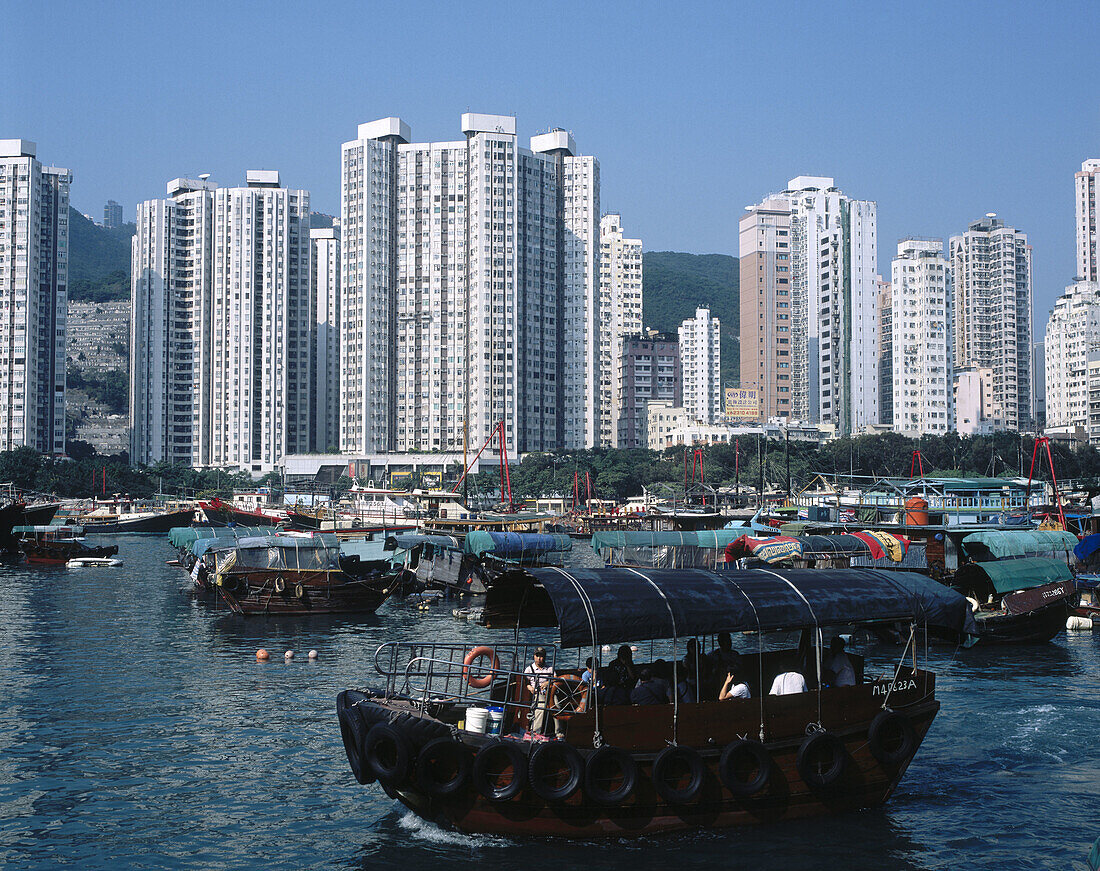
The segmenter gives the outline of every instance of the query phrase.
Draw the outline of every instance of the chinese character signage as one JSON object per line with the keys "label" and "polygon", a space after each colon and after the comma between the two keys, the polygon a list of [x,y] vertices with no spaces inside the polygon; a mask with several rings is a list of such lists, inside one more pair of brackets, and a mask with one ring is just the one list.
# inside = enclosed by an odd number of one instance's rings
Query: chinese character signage
{"label": "chinese character signage", "polygon": [[754,388],[725,388],[725,416],[731,420],[757,422],[760,415],[758,390]]}

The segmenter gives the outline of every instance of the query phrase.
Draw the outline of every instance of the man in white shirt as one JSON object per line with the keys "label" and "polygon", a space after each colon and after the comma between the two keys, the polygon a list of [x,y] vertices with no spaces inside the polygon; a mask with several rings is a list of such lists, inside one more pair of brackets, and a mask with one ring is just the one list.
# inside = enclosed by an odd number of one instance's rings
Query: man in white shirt
{"label": "man in white shirt", "polygon": [[798,672],[791,671],[777,675],[773,682],[769,694],[774,695],[783,695],[800,693],[808,691],[803,675]]}
{"label": "man in white shirt", "polygon": [[533,656],[533,662],[526,667],[525,672],[528,688],[533,696],[530,731],[544,735],[548,717],[553,723],[555,736],[560,737],[564,731],[562,723],[548,714],[547,708],[552,680],[554,676],[553,669],[546,665],[546,649],[540,646],[535,649]]}

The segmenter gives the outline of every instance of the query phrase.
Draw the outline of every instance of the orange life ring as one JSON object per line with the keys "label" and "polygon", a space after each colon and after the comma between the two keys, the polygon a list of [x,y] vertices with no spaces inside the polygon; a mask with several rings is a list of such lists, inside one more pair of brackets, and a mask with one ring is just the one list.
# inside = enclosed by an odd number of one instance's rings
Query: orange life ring
{"label": "orange life ring", "polygon": [[[477,689],[481,689],[491,686],[494,672],[500,670],[500,662],[493,649],[485,644],[474,648],[468,652],[463,661],[464,665],[462,676],[469,686]],[[490,673],[482,677],[475,677],[471,670],[472,663],[484,657],[491,658]]]}

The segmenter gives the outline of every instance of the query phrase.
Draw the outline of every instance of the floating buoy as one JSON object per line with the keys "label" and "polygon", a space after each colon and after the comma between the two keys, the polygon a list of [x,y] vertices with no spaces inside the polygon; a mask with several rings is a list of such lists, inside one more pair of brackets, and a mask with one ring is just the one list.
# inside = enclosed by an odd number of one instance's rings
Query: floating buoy
{"label": "floating buoy", "polygon": [[1066,626],[1067,630],[1088,631],[1093,629],[1093,621],[1091,618],[1074,615],[1070,615],[1067,620]]}
{"label": "floating buoy", "polygon": [[308,658],[312,660],[317,659],[318,655],[318,651],[314,649],[311,649],[308,654]]}
{"label": "floating buoy", "polygon": [[256,659],[259,661],[267,661],[269,658],[269,654],[267,650],[261,648],[256,651]]}
{"label": "floating buoy", "polygon": [[284,654],[284,659],[289,660],[293,658],[294,654],[292,650],[287,650]]}

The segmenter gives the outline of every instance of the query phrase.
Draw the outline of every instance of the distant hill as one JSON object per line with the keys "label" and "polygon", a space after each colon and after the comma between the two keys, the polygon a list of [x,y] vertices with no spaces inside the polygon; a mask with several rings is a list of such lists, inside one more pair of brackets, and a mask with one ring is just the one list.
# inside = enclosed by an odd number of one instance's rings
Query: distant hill
{"label": "distant hill", "polygon": [[135,225],[130,223],[116,229],[108,229],[98,226],[70,206],[69,215],[69,274],[68,297],[74,300],[100,301],[127,299],[130,294],[130,241],[135,232]]}
{"label": "distant hill", "polygon": [[664,331],[675,332],[683,320],[693,317],[697,306],[709,307],[713,315],[720,319],[722,344],[721,359],[722,382],[726,386],[736,386],[739,376],[739,258],[721,254],[694,254],[674,252],[643,252],[643,319],[645,326]]}

